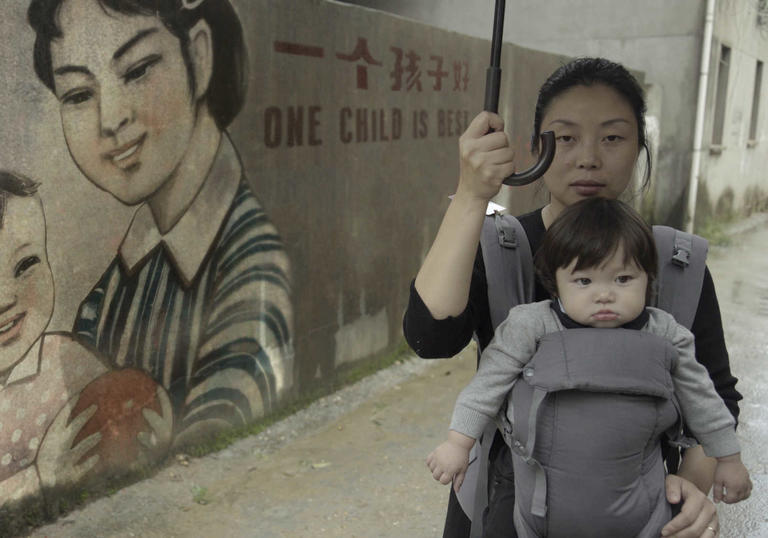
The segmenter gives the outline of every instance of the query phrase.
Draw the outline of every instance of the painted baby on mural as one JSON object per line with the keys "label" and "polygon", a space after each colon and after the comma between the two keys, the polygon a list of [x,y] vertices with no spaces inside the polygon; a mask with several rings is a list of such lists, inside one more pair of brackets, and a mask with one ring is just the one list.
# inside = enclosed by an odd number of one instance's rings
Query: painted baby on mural
{"label": "painted baby on mural", "polygon": [[[49,488],[70,486],[82,480],[91,469],[107,471],[106,464],[115,457],[126,469],[138,461],[148,462],[142,442],[150,452],[155,448],[162,454],[171,439],[160,440],[152,429],[151,424],[163,425],[162,413],[170,414],[170,404],[162,389],[150,380],[144,382],[148,395],[147,402],[157,403],[154,409],[145,410],[140,402],[132,413],[138,420],[133,429],[124,428],[126,416],[123,410],[126,399],[116,401],[114,387],[127,377],[141,380],[141,371],[112,371],[97,356],[66,333],[44,333],[54,309],[54,284],[47,256],[45,217],[35,182],[18,174],[0,170],[0,506],[37,494]],[[74,410],[80,407],[77,419],[70,421]]]}
{"label": "painted baby on mural", "polygon": [[279,236],[248,185],[238,155],[225,130],[244,104],[246,55],[239,18],[228,0],[32,0],[28,14],[35,35],[35,70],[40,79],[57,96],[65,139],[74,162],[90,181],[125,204],[139,206],[114,259],[80,306],[73,331],[109,358],[113,367],[136,367],[147,372],[168,391],[174,412],[166,425],[179,445],[201,434],[246,424],[267,412],[291,383],[292,363],[289,264]]}

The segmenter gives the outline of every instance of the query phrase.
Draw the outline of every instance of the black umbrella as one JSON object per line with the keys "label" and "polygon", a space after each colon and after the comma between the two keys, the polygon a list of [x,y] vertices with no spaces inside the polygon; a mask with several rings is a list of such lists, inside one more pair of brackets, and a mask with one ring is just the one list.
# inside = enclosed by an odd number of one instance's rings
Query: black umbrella
{"label": "black umbrella", "polygon": [[[505,4],[505,0],[496,0],[491,49],[491,62],[486,74],[486,85],[484,110],[496,113],[498,112],[499,91],[501,79],[500,59],[503,37],[503,31]],[[529,184],[543,175],[551,164],[555,153],[555,139],[553,131],[546,131],[541,133],[540,153],[538,162],[531,168],[523,172],[510,175],[502,182],[507,185],[518,186]]]}

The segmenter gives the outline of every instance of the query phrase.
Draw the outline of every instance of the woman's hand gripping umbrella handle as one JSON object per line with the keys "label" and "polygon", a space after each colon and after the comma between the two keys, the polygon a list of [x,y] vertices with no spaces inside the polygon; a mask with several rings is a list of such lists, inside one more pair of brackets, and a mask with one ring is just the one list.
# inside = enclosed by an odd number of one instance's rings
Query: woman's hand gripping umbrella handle
{"label": "woman's hand gripping umbrella handle", "polygon": [[[503,29],[505,5],[505,0],[496,0],[491,51],[491,61],[486,73],[486,82],[484,110],[490,112],[497,113],[498,109],[499,93],[501,77],[500,61],[503,35]],[[531,183],[543,175],[549,167],[554,157],[555,151],[555,137],[552,131],[541,132],[541,148],[538,162],[528,170],[513,174],[504,179],[503,183],[512,186],[521,186]]]}

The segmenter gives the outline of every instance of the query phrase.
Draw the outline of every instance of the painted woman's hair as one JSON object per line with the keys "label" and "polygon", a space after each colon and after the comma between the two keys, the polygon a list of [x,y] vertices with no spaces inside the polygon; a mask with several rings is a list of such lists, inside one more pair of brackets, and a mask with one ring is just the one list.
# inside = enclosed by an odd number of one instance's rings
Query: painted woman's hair
{"label": "painted woman's hair", "polygon": [[[186,65],[191,94],[195,94],[193,68],[189,52],[189,30],[203,18],[211,28],[213,51],[213,71],[205,97],[211,113],[220,129],[226,128],[240,111],[244,102],[247,89],[247,57],[240,20],[229,0],[205,0],[191,8],[184,6],[191,3],[181,0],[94,0],[105,10],[128,15],[157,16],[169,31],[180,40],[182,53]],[[55,91],[50,46],[52,41],[62,36],[57,14],[65,0],[32,0],[28,10],[28,20],[36,35],[34,47],[34,69],[39,78],[50,90]]]}
{"label": "painted woman's hair", "polygon": [[558,269],[567,267],[576,259],[575,270],[598,267],[607,261],[622,246],[625,264],[632,261],[647,274],[648,282],[646,300],[650,300],[658,271],[656,246],[651,228],[632,207],[618,200],[599,197],[592,197],[570,205],[564,209],[547,230],[543,241],[534,258],[536,271],[543,286],[553,297],[557,297],[556,273]]}
{"label": "painted woman's hair", "polygon": [[0,170],[0,228],[2,228],[5,214],[6,201],[9,196],[29,197],[36,194],[38,189],[39,183],[17,173],[5,170]]}

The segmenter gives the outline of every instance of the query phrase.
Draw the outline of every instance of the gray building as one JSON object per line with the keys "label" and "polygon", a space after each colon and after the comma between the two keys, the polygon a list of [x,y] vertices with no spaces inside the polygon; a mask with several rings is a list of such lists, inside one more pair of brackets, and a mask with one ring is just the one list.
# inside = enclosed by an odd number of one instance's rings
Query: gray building
{"label": "gray building", "polygon": [[[645,212],[653,221],[680,227],[688,226],[694,212],[698,229],[711,217],[726,218],[737,212],[746,213],[767,208],[768,179],[761,169],[768,160],[764,107],[768,105],[760,99],[764,86],[763,63],[768,56],[768,2],[762,0],[647,0],[643,2],[616,2],[612,0],[511,0],[506,3],[505,40],[538,50],[571,56],[604,56],[644,73],[648,90],[650,138],[655,142],[653,187],[644,201]],[[357,0],[352,3],[391,12],[476,37],[490,38],[494,6],[493,0]],[[698,188],[691,193],[689,186],[693,175],[698,179]],[[714,24],[707,35],[708,7]],[[701,60],[704,51],[710,60],[704,65]],[[707,92],[698,92],[702,79]]]}

